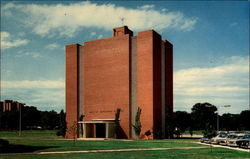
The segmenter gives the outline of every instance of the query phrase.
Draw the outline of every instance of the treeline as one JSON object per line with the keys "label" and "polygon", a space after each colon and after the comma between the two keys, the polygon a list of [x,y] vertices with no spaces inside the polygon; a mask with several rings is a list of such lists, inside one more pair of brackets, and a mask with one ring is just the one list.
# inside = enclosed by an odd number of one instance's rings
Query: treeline
{"label": "treeline", "polygon": [[221,115],[217,116],[217,107],[209,103],[196,103],[191,110],[191,114],[185,111],[178,111],[174,112],[173,117],[173,123],[174,133],[179,134],[179,135],[185,132],[185,131],[189,131],[190,135],[195,130],[206,130],[210,129],[217,130],[217,126],[219,126],[219,130],[222,131],[243,131],[250,130],[250,110],[245,110],[243,111],[239,114],[232,114],[228,113]]}
{"label": "treeline", "polygon": [[[250,123],[249,125],[250,117],[250,110],[243,111],[239,114],[232,114],[228,113],[219,116],[219,121],[218,123],[217,122],[218,118],[217,113],[217,107],[209,103],[196,103],[192,108],[190,113],[183,111],[177,111],[173,113],[173,117],[170,125],[166,125],[166,128],[178,135],[180,135],[186,131],[190,132],[191,135],[194,130],[217,130],[217,124],[218,124],[219,123],[219,130],[224,131],[239,131],[250,130]],[[37,110],[37,108],[33,106],[26,106],[22,108],[21,115],[21,124],[22,130],[33,129],[50,129],[48,130],[58,129],[58,135],[64,135],[66,130],[66,126],[65,113],[62,109],[60,113],[58,113],[54,110],[50,111],[43,111]],[[0,112],[0,130],[19,130],[20,112],[16,111],[8,111],[4,112]]]}
{"label": "treeline", "polygon": [[22,130],[33,129],[46,129],[50,130],[57,129],[61,129],[66,126],[65,115],[64,111],[62,109],[60,113],[58,113],[54,110],[50,111],[43,111],[37,110],[37,108],[33,106],[26,106],[22,108],[21,113],[17,111],[10,111],[0,112],[0,130],[17,130],[19,129],[20,119],[21,117],[21,126]]}

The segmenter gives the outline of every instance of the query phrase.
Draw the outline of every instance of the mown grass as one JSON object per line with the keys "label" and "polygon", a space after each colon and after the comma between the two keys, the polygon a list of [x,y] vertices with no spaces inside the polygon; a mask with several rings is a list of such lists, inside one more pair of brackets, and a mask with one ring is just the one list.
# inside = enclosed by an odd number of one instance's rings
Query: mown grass
{"label": "mown grass", "polygon": [[[17,132],[0,132],[0,138],[7,139],[10,143],[10,148],[15,150],[8,151],[12,153],[15,152],[40,152],[63,151],[92,150],[122,149],[155,148],[160,148],[189,147],[202,146],[193,142],[199,140],[181,139],[159,140],[139,140],[131,141],[127,140],[123,141],[119,140],[86,141],[87,140],[72,141],[74,140],[65,140],[60,137],[55,136],[56,131],[40,131],[24,131],[21,137],[19,137]],[[248,152],[239,152],[234,150],[230,150],[221,148],[213,148],[211,153],[209,146],[203,146],[207,148],[200,149],[180,150],[167,150],[147,151],[125,152],[109,152],[87,153],[60,154],[40,155],[25,155],[21,154],[15,155],[11,154],[0,155],[0,159],[5,158],[42,158],[85,158],[89,159],[96,158],[122,159],[145,158],[153,159],[164,158],[188,158],[186,159],[205,158],[211,159],[216,158],[246,158],[250,157]]]}
{"label": "mown grass", "polygon": [[35,139],[33,138],[40,139],[38,138],[47,139],[62,138],[57,136],[56,135],[57,130],[23,130],[25,131],[21,131],[21,136],[19,136],[19,131],[0,131],[0,138],[7,138],[11,139],[15,138],[19,139],[28,138]]}
{"label": "mown grass", "polygon": [[[13,145],[20,145],[37,147],[41,147],[41,150],[37,150],[38,152],[45,151],[66,151],[87,150],[99,150],[114,149],[141,148],[158,148],[167,147],[165,148],[172,147],[183,147],[198,146],[202,146],[197,144],[196,144],[185,141],[167,140],[151,140],[147,141],[143,140],[137,141],[120,141],[114,140],[92,141],[86,141],[80,140],[82,141],[64,140],[51,140],[47,139],[43,140],[39,140],[23,139],[25,140],[17,139],[9,139],[10,144]],[[44,149],[42,147],[48,147]]]}
{"label": "mown grass", "polygon": [[165,158],[174,159],[247,159],[249,158],[249,154],[247,153],[224,149],[222,148],[215,148],[211,153],[210,149],[203,149],[175,150],[166,150],[148,151],[118,152],[86,153],[61,154],[39,155],[17,155],[1,156],[0,154],[0,158],[2,157],[8,159],[21,159],[19,158],[32,159],[34,158],[39,159],[58,159],[56,158],[65,159],[82,159],[80,158],[89,159],[98,159],[96,158],[105,159],[138,159],[142,158],[151,159],[167,159]]}

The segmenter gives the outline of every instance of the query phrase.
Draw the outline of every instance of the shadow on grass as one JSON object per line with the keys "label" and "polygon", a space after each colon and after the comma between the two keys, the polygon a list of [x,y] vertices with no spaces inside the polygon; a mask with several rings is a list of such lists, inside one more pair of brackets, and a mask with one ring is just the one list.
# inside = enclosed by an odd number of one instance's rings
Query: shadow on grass
{"label": "shadow on grass", "polygon": [[40,150],[42,150],[50,148],[56,148],[51,146],[50,147],[46,146],[34,146],[18,145],[10,144],[6,147],[4,147],[1,151],[0,149],[0,153],[21,153],[34,152]]}

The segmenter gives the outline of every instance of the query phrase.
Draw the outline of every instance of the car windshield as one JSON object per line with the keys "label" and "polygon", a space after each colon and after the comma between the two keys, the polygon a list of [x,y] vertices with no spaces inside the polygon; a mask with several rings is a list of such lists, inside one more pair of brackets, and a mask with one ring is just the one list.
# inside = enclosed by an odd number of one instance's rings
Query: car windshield
{"label": "car windshield", "polygon": [[246,135],[242,137],[244,138],[242,139],[250,139],[250,135]]}
{"label": "car windshield", "polygon": [[224,138],[228,135],[226,134],[219,134],[218,137],[220,137]]}
{"label": "car windshield", "polygon": [[228,138],[233,139],[237,137],[236,135],[229,135]]}
{"label": "car windshield", "polygon": [[238,136],[237,139],[243,139],[244,136]]}

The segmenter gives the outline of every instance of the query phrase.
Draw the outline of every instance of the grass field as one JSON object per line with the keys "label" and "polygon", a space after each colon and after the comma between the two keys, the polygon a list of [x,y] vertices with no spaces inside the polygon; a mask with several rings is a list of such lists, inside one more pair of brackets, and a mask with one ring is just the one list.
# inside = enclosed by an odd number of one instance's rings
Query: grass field
{"label": "grass field", "polygon": [[193,159],[198,158],[202,159],[204,158],[208,159],[229,158],[248,158],[250,157],[249,153],[245,152],[239,152],[234,150],[230,150],[222,148],[213,148],[211,153],[210,146],[202,146],[206,148],[198,149],[194,149],[184,150],[186,149],[166,150],[143,151],[125,152],[108,152],[86,153],[58,154],[41,155],[33,154],[26,155],[20,154],[12,154],[10,153],[23,152],[44,152],[61,151],[94,150],[124,149],[153,148],[167,148],[190,147],[200,147],[201,145],[193,143],[193,142],[198,140],[183,140],[179,139],[163,140],[145,140],[129,141],[113,140],[91,141],[82,140],[74,142],[73,140],[63,140],[62,138],[55,136],[55,131],[24,131],[21,137],[19,137],[17,132],[0,132],[0,138],[6,139],[10,142],[9,151],[8,149],[9,154],[0,155],[0,159],[5,158],[9,159],[16,158],[47,158],[85,158],[89,159],[96,158],[106,159],[104,158],[115,159],[120,159],[147,158],[151,159],[166,158],[174,158]]}

